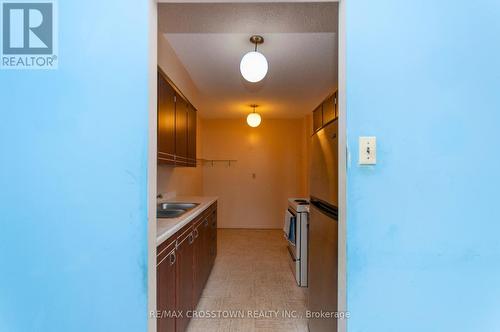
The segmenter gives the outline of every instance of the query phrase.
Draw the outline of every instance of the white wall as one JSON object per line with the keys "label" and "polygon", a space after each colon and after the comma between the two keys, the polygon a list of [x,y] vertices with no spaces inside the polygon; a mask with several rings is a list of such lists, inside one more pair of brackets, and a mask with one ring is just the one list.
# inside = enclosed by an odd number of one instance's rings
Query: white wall
{"label": "white wall", "polygon": [[187,71],[161,32],[158,32],[158,65],[171,80],[182,93],[195,107],[199,107],[199,97],[200,93],[198,89]]}
{"label": "white wall", "polygon": [[[395,1],[371,1],[347,0],[347,131],[352,160],[348,174],[348,286],[349,331],[402,331],[409,332],[432,331],[500,331],[500,246],[499,173],[500,155],[496,154],[500,119],[500,2],[496,0],[485,1],[419,0]],[[356,164],[358,136],[377,135],[377,166],[363,167]]]}
{"label": "white wall", "polygon": [[304,119],[263,120],[262,124],[257,128],[252,128],[247,125],[244,119],[223,119],[213,120],[203,119],[202,144],[204,157],[211,159],[237,159],[237,163],[229,167],[223,164],[217,164],[213,167],[206,165],[203,169],[203,191],[205,195],[214,195],[219,196],[219,228],[281,228],[288,198],[307,194],[305,179],[306,175],[304,143]]}

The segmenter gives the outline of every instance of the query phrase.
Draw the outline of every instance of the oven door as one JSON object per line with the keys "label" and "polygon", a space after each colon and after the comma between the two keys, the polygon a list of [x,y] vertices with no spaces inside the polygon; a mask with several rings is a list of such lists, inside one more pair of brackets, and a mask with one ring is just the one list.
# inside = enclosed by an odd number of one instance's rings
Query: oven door
{"label": "oven door", "polygon": [[291,246],[295,247],[297,242],[297,216],[296,212],[290,209],[289,208],[286,212],[286,217],[287,219],[285,223],[286,225],[285,236],[288,242],[289,246]]}
{"label": "oven door", "polygon": [[298,225],[297,213],[289,208],[286,215],[289,216],[289,233],[287,239],[287,250],[289,254],[288,262],[291,269],[297,282],[300,283],[300,270],[299,266],[300,262],[300,252],[299,243],[297,243],[297,239],[300,238]]}
{"label": "oven door", "polygon": [[289,243],[287,247],[287,248],[289,255],[288,263],[297,282],[298,283],[299,283],[299,279],[297,279],[299,271],[297,266],[299,262],[299,260],[297,259],[295,247]]}

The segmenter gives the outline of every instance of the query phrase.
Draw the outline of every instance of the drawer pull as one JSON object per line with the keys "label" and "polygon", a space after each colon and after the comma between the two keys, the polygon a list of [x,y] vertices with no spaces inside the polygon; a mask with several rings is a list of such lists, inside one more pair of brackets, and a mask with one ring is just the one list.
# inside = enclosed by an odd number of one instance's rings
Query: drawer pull
{"label": "drawer pull", "polygon": [[172,251],[169,257],[170,259],[170,264],[171,266],[175,264],[176,260],[176,256],[175,251]]}

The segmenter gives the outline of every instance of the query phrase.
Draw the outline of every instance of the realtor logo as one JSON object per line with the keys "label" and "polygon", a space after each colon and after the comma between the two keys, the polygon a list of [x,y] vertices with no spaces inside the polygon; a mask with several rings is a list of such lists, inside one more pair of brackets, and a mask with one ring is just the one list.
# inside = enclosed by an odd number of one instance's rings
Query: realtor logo
{"label": "realtor logo", "polygon": [[5,0],[0,2],[1,4],[2,30],[1,69],[57,69],[57,31],[55,5],[54,1],[44,1],[34,0],[28,1],[16,0]]}

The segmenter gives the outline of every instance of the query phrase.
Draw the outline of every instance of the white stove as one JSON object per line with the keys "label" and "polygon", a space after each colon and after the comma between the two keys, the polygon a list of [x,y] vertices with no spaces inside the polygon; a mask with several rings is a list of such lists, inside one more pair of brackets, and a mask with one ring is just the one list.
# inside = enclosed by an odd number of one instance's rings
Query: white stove
{"label": "white stove", "polygon": [[288,206],[294,210],[298,212],[305,212],[309,213],[309,200],[305,198],[289,198],[288,201]]}
{"label": "white stove", "polygon": [[308,230],[309,208],[309,200],[304,198],[290,198],[288,201],[288,208],[285,215],[284,234],[288,244],[287,248],[290,255],[289,259],[289,263],[298,285],[302,287],[307,287],[308,283],[307,279],[308,261]]}

